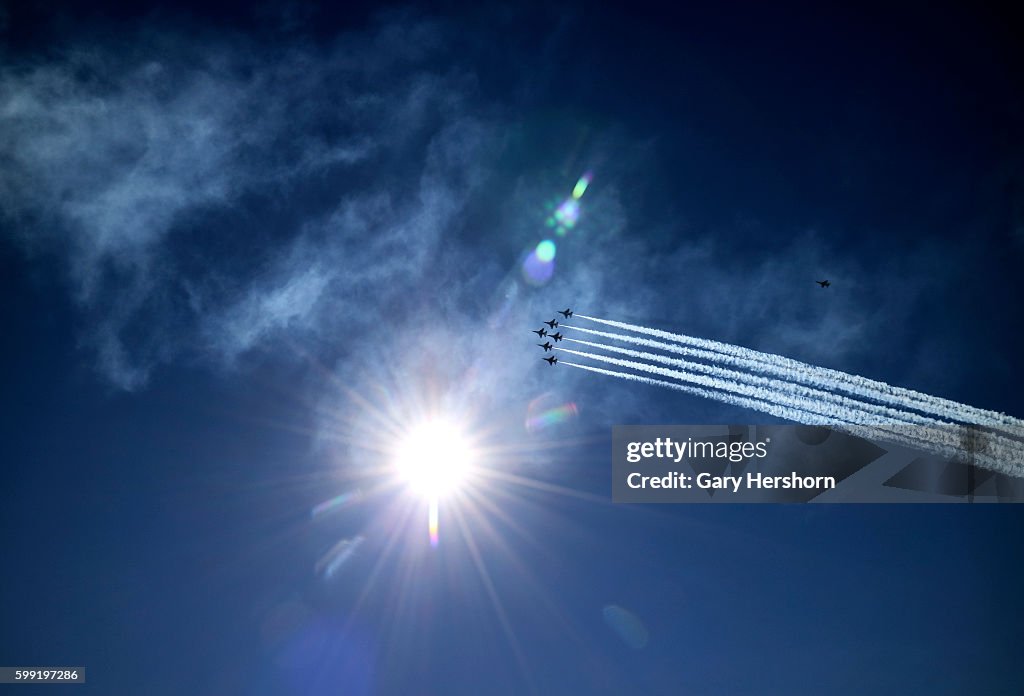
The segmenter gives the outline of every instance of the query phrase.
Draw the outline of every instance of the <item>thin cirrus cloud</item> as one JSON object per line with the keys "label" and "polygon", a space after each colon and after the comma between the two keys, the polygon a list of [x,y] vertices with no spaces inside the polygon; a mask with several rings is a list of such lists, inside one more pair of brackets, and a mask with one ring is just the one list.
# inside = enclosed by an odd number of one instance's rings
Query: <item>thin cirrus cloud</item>
{"label": "thin cirrus cloud", "polygon": [[0,225],[31,253],[57,253],[87,329],[81,341],[94,352],[99,370],[121,389],[142,387],[154,367],[187,350],[229,362],[287,331],[325,332],[339,316],[356,328],[371,317],[356,299],[410,291],[428,263],[444,230],[471,194],[495,130],[480,114],[472,76],[443,53],[443,25],[404,17],[390,17],[365,32],[343,35],[331,46],[261,50],[241,39],[212,40],[141,31],[112,45],[71,46],[55,59],[25,61],[0,70]]}

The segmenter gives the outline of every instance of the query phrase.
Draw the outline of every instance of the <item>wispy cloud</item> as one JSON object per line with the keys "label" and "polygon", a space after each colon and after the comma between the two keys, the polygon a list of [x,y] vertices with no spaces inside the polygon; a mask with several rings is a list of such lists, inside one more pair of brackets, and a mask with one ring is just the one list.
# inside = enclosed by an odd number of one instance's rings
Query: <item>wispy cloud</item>
{"label": "wispy cloud", "polygon": [[83,341],[97,353],[100,370],[128,390],[144,383],[152,367],[185,349],[199,349],[229,361],[277,335],[279,329],[316,330],[329,315],[360,323],[360,299],[412,291],[444,229],[470,196],[493,127],[481,118],[472,77],[444,52],[444,26],[394,14],[363,33],[342,36],[328,48],[301,46],[265,51],[241,38],[211,40],[141,31],[110,46],[69,46],[58,59],[29,61],[0,72],[0,198],[4,226],[32,252],[58,253],[67,269],[72,293],[91,327]]}
{"label": "wispy cloud", "polygon": [[[81,43],[0,69],[0,225],[32,253],[59,258],[85,327],[82,339],[102,372],[123,389],[139,388],[156,366],[184,354],[227,365],[288,338],[317,338],[365,354],[358,337],[383,315],[390,319],[389,335],[419,331],[408,353],[419,351],[426,323],[408,315],[426,309],[447,321],[444,341],[457,341],[495,370],[477,378],[504,385],[537,364],[537,357],[509,344],[508,332],[523,332],[566,301],[586,311],[674,329],[860,372],[874,345],[906,327],[929,283],[939,283],[926,248],[915,265],[903,259],[869,266],[841,255],[823,234],[772,229],[770,237],[787,240],[768,251],[749,230],[700,228],[679,214],[641,209],[643,188],[684,186],[651,178],[659,134],[632,137],[620,123],[595,131],[574,117],[546,129],[566,135],[551,148],[548,130],[532,146],[526,125],[483,96],[486,75],[478,74],[454,27],[407,14],[391,14],[323,45],[292,40],[268,47],[238,35],[140,29],[102,45]],[[567,194],[586,168],[595,172],[577,228],[558,242],[557,270],[550,284],[537,289],[520,283],[516,258],[546,235],[544,204]],[[592,395],[590,413],[652,409],[649,398],[601,391]],[[550,375],[522,384],[523,395],[544,387]],[[516,149],[514,166],[498,156],[511,139]],[[819,275],[833,278],[833,287],[822,292],[812,283]],[[477,334],[481,321],[500,333]]]}

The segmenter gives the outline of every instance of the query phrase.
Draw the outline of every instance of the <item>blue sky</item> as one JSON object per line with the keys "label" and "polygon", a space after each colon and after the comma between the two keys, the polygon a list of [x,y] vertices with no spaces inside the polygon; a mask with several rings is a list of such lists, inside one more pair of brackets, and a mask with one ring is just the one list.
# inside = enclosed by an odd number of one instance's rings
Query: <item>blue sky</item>
{"label": "blue sky", "polygon": [[[657,14],[613,6],[354,6],[343,12],[295,4],[100,5],[45,13],[16,4],[0,12],[0,258],[4,407],[0,436],[4,481],[0,528],[10,555],[1,595],[0,663],[84,665],[91,693],[344,694],[1018,693],[1020,514],[1012,506],[646,507],[610,503],[609,427],[622,423],[759,423],[763,414],[540,363],[528,331],[561,308],[749,346],[1022,417],[1023,311],[1014,283],[1024,255],[1021,179],[1021,79],[1006,16],[912,4],[887,11],[732,6]],[[457,535],[457,510],[442,510],[442,543],[431,549],[421,525],[426,510],[395,487],[379,491],[393,439],[429,408],[457,414],[492,456],[492,467],[513,479],[485,491]],[[585,172],[593,173],[576,225],[560,236],[544,223]],[[551,280],[529,283],[522,258],[547,236],[558,246]],[[637,617],[650,637],[633,647],[604,618],[612,604]],[[316,572],[317,562],[340,539],[359,540],[353,554],[330,579]],[[309,514],[320,502],[357,490],[368,492],[323,516]],[[525,425],[532,414],[570,403],[543,427]]]}

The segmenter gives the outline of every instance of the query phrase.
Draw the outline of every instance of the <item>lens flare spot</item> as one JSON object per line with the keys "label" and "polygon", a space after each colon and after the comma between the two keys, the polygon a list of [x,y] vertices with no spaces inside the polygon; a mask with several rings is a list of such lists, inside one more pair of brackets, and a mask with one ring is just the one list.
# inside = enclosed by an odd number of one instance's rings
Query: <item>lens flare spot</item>
{"label": "lens flare spot", "polygon": [[265,645],[269,648],[276,649],[299,631],[312,615],[310,609],[299,599],[289,599],[272,609],[265,615],[261,624],[260,633]]}
{"label": "lens flare spot", "polygon": [[539,260],[545,263],[549,263],[554,260],[556,253],[556,246],[554,242],[550,240],[544,240],[536,246],[535,254]]}
{"label": "lens flare spot", "polygon": [[585,192],[592,179],[592,173],[588,171],[581,176],[574,188],[572,194],[572,198],[577,200],[580,199]]}
{"label": "lens flare spot", "polygon": [[572,229],[578,222],[580,211],[579,202],[573,198],[568,198],[555,211],[554,216],[558,223],[567,229]]}
{"label": "lens flare spot", "polygon": [[439,540],[439,516],[438,503],[437,499],[432,499],[429,504],[429,513],[428,526],[430,543],[432,547],[437,547]]}
{"label": "lens flare spot", "polygon": [[525,425],[527,431],[532,434],[572,420],[578,415],[578,406],[572,402],[568,402],[555,406],[551,406],[546,403],[551,401],[546,394],[532,401],[528,407]]}
{"label": "lens flare spot", "polygon": [[354,554],[364,540],[363,536],[358,536],[352,539],[342,539],[320,558],[315,567],[315,573],[329,580]]}
{"label": "lens flare spot", "polygon": [[606,624],[630,647],[636,650],[643,648],[649,640],[649,634],[643,623],[636,615],[620,606],[612,604],[604,607],[602,612]]}
{"label": "lens flare spot", "polygon": [[326,501],[320,503],[311,509],[311,517],[315,518],[328,512],[342,508],[360,501],[362,497],[362,491],[358,489],[355,491],[344,493]]}
{"label": "lens flare spot", "polygon": [[536,250],[533,250],[525,259],[522,265],[522,269],[524,280],[528,283],[535,286],[540,286],[545,284],[552,278],[555,265],[553,259],[548,261],[544,261],[538,257]]}

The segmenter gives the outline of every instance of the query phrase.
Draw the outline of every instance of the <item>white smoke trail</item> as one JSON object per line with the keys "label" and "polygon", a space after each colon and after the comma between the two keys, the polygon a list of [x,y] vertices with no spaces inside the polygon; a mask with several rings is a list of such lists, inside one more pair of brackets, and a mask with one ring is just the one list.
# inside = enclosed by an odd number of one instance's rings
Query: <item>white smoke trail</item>
{"label": "white smoke trail", "polygon": [[[626,372],[620,372],[563,360],[557,363],[597,373],[655,386],[663,387],[741,407],[759,411],[782,418],[808,425],[827,426],[870,440],[894,439],[880,436],[876,428],[835,420],[817,413],[810,412],[795,408],[780,406],[776,402],[738,396],[722,391],[689,386],[680,383],[656,379]],[[920,444],[916,442],[910,443],[900,442],[919,449]],[[578,353],[586,357],[595,357],[582,353]]]}
{"label": "white smoke trail", "polygon": [[[1024,437],[1024,421],[999,412],[972,407],[949,400],[832,369],[819,367],[781,356],[710,340],[672,333],[631,324],[576,314],[579,318],[637,333],[649,335],[738,359],[744,368],[764,374],[772,374],[832,391],[839,390],[864,398],[883,402],[905,410],[913,409],[956,422],[963,422],[1002,429],[1015,437]],[[669,350],[667,345],[652,341],[649,346]],[[589,331],[580,327],[562,325],[566,328]]]}
{"label": "white smoke trail", "polygon": [[[701,396],[761,410],[786,419],[809,424],[821,424],[821,420],[839,429],[870,439],[894,442],[916,448],[925,448],[948,457],[963,457],[964,451],[934,436],[931,430],[919,426],[903,433],[898,426],[879,427],[869,423],[848,420],[850,415],[833,409],[823,411],[815,409],[815,400],[796,398],[761,387],[737,383],[633,361],[559,347],[554,349],[599,361],[709,387],[696,393]],[[973,453],[974,461],[979,465],[1014,476],[1024,475],[1024,452],[1007,452],[993,446],[989,451]],[[723,398],[722,391],[752,396],[751,404],[739,404],[732,400],[736,398],[728,394]],[[756,403],[768,403],[773,410],[763,408]]]}
{"label": "white smoke trail", "polygon": [[[727,392],[684,385],[680,383],[655,379],[630,373],[614,371],[564,360],[560,360],[557,364],[570,366],[606,375],[613,376],[654,386],[664,387],[741,407],[759,411],[782,418],[810,425],[831,425],[828,419],[811,413],[797,412],[797,409],[782,407],[770,401],[735,396]],[[582,352],[570,351],[586,357],[591,357]]]}
{"label": "white smoke trail", "polygon": [[[692,361],[676,359],[657,354],[575,339],[564,340],[599,349],[706,374],[725,380],[770,388],[784,398],[796,397],[800,401],[790,401],[791,405],[832,417],[867,425],[875,425],[883,429],[930,443],[939,443],[952,448],[960,448],[963,440],[963,426],[949,424],[916,413],[894,409],[883,405],[857,400],[816,388]],[[1019,443],[997,435],[988,435],[987,442],[992,446],[1000,448],[1017,448]],[[903,427],[902,424],[928,425],[929,429]],[[731,389],[730,385],[719,388]],[[920,436],[927,431],[928,437]]]}
{"label": "white smoke trail", "polygon": [[566,338],[567,342],[575,343],[640,359],[695,371],[725,379],[761,386],[781,392],[790,393],[805,398],[820,400],[841,407],[846,411],[861,411],[878,417],[877,423],[881,424],[901,421],[911,423],[938,425],[939,421],[919,414],[900,411],[886,406],[860,401],[841,395],[833,394],[822,389],[757,375],[691,361],[667,357],[656,353],[643,352],[620,347],[576,339]]}
{"label": "white smoke trail", "polygon": [[666,343],[629,335],[608,332],[569,325],[563,325],[562,328],[566,328],[592,335],[682,355],[693,357],[755,371],[761,374],[772,374],[789,376],[791,372],[779,370],[766,370],[759,365],[751,366],[748,361],[724,353],[689,347],[675,343]]}
{"label": "white smoke trail", "polygon": [[[822,407],[817,401],[792,396],[787,392],[776,392],[765,388],[723,379],[694,374],[681,370],[663,368],[639,362],[625,360],[556,346],[557,350],[620,366],[669,377],[716,390],[715,392],[705,390],[698,395],[723,401],[721,394],[738,394],[753,398],[757,409],[797,422],[806,422],[807,414],[813,414],[829,425],[865,426],[875,439],[881,439],[882,435],[875,424],[864,418],[830,407]],[[919,442],[910,435],[903,435],[897,431],[892,434],[899,437],[903,443],[920,447],[931,442]],[[762,406],[767,403],[772,405],[772,410],[768,411]],[[941,446],[946,443],[933,443]]]}

